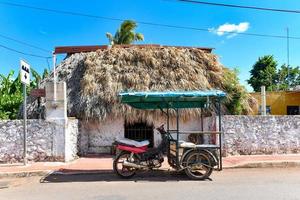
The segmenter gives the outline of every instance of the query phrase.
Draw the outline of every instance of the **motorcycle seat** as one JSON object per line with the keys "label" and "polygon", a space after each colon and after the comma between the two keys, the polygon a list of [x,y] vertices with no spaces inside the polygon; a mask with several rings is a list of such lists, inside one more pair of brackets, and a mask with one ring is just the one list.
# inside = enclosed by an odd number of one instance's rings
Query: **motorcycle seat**
{"label": "motorcycle seat", "polygon": [[190,142],[183,141],[179,141],[179,146],[183,148],[216,148],[219,146],[212,144],[197,144]]}
{"label": "motorcycle seat", "polygon": [[141,141],[141,142],[125,138],[119,138],[115,140],[117,141],[116,142],[126,145],[134,146],[137,147],[141,147],[149,145],[151,143],[147,140]]}
{"label": "motorcycle seat", "polygon": [[179,142],[179,146],[183,148],[195,148],[196,146],[197,145],[191,142],[188,142],[180,140]]}

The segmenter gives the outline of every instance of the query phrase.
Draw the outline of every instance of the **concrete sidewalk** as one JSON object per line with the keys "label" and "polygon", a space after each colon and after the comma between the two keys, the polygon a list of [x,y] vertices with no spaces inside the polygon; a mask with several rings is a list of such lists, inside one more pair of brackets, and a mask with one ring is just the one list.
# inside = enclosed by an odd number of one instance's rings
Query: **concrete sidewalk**
{"label": "concrete sidewalk", "polygon": [[[67,163],[57,162],[41,162],[29,163],[28,165],[24,166],[21,164],[8,165],[4,164],[0,165],[0,177],[10,177],[8,176],[18,177],[40,175],[45,175],[50,173],[67,174],[75,174],[98,173],[112,173],[112,166],[113,158],[110,156],[105,156],[93,156],[83,157],[76,160],[72,162]],[[240,156],[232,156],[223,158],[223,169],[236,168],[255,168],[278,167],[300,167],[300,154],[286,154],[282,155],[262,155]],[[162,167],[162,170],[166,170],[171,169],[165,160]]]}

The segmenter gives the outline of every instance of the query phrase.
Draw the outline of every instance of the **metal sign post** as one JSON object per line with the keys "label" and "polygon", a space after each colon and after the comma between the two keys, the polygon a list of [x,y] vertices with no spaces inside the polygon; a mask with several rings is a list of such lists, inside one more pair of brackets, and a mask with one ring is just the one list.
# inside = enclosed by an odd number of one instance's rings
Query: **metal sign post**
{"label": "metal sign post", "polygon": [[24,135],[23,139],[24,153],[23,157],[24,165],[28,164],[27,163],[27,112],[26,107],[27,101],[26,103],[27,98],[26,91],[26,86],[30,84],[30,65],[24,61],[22,59],[20,62],[20,78],[23,85],[23,99],[24,97],[23,104],[24,102],[23,109],[23,129]]}

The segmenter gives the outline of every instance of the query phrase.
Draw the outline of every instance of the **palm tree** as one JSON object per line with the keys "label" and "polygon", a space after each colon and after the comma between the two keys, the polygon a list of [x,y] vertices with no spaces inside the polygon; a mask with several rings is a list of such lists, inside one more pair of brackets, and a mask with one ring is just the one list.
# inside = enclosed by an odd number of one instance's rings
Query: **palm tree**
{"label": "palm tree", "polygon": [[106,37],[108,38],[111,45],[118,44],[131,44],[135,42],[136,41],[143,41],[144,39],[144,38],[143,34],[139,33],[135,33],[135,28],[137,27],[137,23],[135,21],[131,20],[125,20],[121,25],[119,29],[116,32],[114,36],[110,33],[106,33]]}

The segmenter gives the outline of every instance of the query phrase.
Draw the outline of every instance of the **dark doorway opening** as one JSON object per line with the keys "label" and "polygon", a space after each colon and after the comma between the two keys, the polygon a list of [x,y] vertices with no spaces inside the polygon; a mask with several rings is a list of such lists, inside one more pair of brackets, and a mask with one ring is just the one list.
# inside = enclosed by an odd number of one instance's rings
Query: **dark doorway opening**
{"label": "dark doorway opening", "polygon": [[138,141],[149,140],[150,144],[149,143],[149,147],[153,147],[154,141],[154,136],[153,125],[150,125],[145,122],[143,122],[127,123],[125,120],[125,126],[124,128],[125,132],[124,134],[125,138],[126,138]]}
{"label": "dark doorway opening", "polygon": [[287,115],[299,115],[300,113],[300,107],[298,106],[287,106]]}

